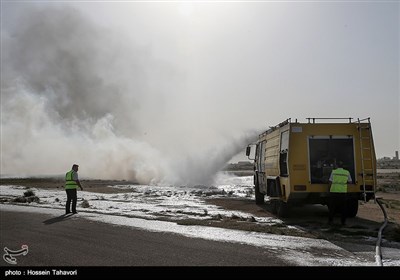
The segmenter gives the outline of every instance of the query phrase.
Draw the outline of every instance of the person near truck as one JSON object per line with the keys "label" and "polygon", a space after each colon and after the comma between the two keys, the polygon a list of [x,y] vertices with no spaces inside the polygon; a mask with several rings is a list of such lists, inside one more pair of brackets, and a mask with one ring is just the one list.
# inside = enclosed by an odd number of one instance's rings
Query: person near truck
{"label": "person near truck", "polygon": [[328,224],[332,224],[334,216],[337,211],[341,211],[341,224],[344,225],[346,224],[347,211],[347,184],[353,182],[349,171],[343,168],[343,162],[339,160],[336,164],[337,168],[332,170],[329,180],[329,186],[330,192],[329,199],[328,204],[329,202],[329,215]]}
{"label": "person near truck", "polygon": [[72,169],[68,172],[66,174],[65,179],[66,181],[65,188],[67,195],[66,210],[66,214],[72,213],[71,212],[71,201],[72,203],[72,212],[73,214],[77,214],[76,208],[77,200],[77,190],[78,186],[82,191],[83,189],[80,182],[78,178],[78,170],[79,166],[77,164],[73,164]]}

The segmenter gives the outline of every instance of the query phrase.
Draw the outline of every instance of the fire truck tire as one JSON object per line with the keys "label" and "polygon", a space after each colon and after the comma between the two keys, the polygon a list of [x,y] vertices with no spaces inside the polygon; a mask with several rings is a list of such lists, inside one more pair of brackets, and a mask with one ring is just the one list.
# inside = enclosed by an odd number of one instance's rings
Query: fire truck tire
{"label": "fire truck tire", "polygon": [[288,212],[289,208],[287,203],[282,201],[276,201],[278,202],[277,213],[278,217],[284,218],[288,216]]}
{"label": "fire truck tire", "polygon": [[258,180],[256,177],[254,181],[255,183],[255,200],[257,205],[260,205],[264,204],[264,194],[259,191],[259,185]]}
{"label": "fire truck tire", "polygon": [[272,214],[277,214],[278,210],[278,201],[276,200],[270,200],[270,210]]}

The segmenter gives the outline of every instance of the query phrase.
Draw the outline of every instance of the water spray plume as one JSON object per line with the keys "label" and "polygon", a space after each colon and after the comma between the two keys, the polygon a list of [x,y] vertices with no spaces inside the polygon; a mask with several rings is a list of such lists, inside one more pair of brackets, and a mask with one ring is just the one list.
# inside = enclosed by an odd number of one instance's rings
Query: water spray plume
{"label": "water spray plume", "polygon": [[18,19],[18,24],[5,24],[2,28],[2,67],[1,170],[2,174],[33,176],[48,174],[64,174],[74,162],[79,163],[81,176],[102,179],[124,179],[135,180],[140,183],[207,184],[220,169],[236,154],[243,150],[254,134],[227,128],[232,124],[226,123],[223,128],[214,122],[218,115],[205,116],[194,113],[191,106],[198,108],[212,106],[205,100],[201,103],[191,104],[183,87],[179,70],[169,71],[146,50],[125,39],[122,33],[100,27],[90,21],[75,9],[68,7],[43,7],[27,6]]}

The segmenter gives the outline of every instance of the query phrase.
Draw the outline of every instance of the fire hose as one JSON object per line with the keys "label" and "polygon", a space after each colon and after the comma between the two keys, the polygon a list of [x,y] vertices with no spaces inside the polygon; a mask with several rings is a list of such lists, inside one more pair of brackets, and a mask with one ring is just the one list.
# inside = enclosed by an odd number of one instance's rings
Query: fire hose
{"label": "fire hose", "polygon": [[384,222],[381,226],[378,232],[378,237],[375,250],[375,259],[378,266],[383,266],[382,259],[381,242],[382,238],[382,234],[383,230],[386,226],[388,221],[387,220],[387,214],[380,199],[382,198],[376,198],[375,200],[378,204],[382,211],[384,215]]}

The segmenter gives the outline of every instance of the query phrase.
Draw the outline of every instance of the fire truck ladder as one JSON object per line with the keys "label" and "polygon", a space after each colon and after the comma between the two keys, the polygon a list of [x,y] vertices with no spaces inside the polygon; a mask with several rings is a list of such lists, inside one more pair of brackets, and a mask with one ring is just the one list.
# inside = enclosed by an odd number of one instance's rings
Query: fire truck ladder
{"label": "fire truck ladder", "polygon": [[365,119],[357,119],[359,133],[359,137],[361,153],[361,173],[363,189],[363,195],[365,203],[366,201],[366,185],[372,185],[375,194],[376,188],[376,176],[374,167],[376,163],[375,164],[375,159],[373,155],[374,151],[371,125],[370,118]]}

